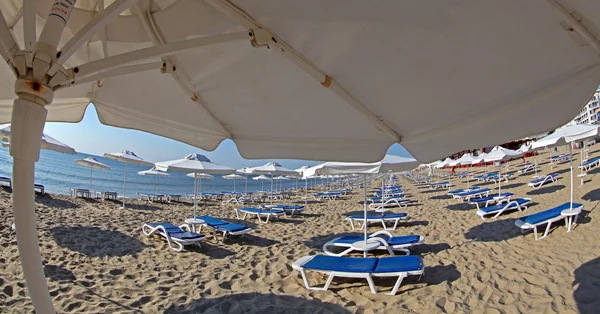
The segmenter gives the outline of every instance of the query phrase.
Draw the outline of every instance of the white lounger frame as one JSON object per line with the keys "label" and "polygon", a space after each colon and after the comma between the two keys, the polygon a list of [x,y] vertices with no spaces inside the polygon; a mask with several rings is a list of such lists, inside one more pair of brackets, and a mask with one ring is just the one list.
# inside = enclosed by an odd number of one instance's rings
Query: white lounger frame
{"label": "white lounger frame", "polygon": [[[381,218],[371,219],[367,219],[367,224],[372,223],[381,223],[385,231],[386,230],[395,230],[397,227],[398,222],[401,220],[406,220],[410,217],[408,215],[401,218],[387,218],[384,216]],[[361,230],[365,227],[364,218],[365,217],[358,218],[346,217],[345,220],[347,220],[351,223],[352,230],[357,230],[355,229]],[[394,222],[393,227],[389,228],[387,227],[386,222],[390,222],[392,221]],[[356,221],[358,228],[355,227],[354,221]]]}
{"label": "white lounger frame", "polygon": [[[259,222],[264,224],[268,223],[271,216],[275,216],[276,217],[280,215],[284,215],[286,211],[280,212],[273,211],[272,213],[265,212],[261,213],[255,213],[246,211],[236,208],[234,208],[234,209],[236,213],[236,218],[246,220],[246,216],[253,215],[257,216]],[[266,220],[264,222],[261,218],[261,216],[266,216]],[[239,212],[243,212],[243,216],[241,218]]]}
{"label": "white lounger frame", "polygon": [[387,207],[398,207],[405,208],[407,207],[410,200],[406,198],[391,198],[389,199],[388,199],[383,202],[379,201],[377,202],[373,201],[368,205],[370,210],[371,209],[378,210]]}
{"label": "white lounger frame", "polygon": [[[406,255],[410,255],[410,250],[407,248],[414,246],[422,244],[424,241],[424,237],[420,236],[419,241],[415,243],[396,245],[392,246],[388,244],[389,239],[394,236],[388,231],[378,231],[368,236],[368,240],[377,240],[382,244],[376,250],[386,250],[390,255],[394,256],[396,251],[402,252]],[[332,256],[343,256],[351,252],[356,250],[352,248],[350,244],[345,244],[337,243],[335,242],[342,237],[337,237],[328,242],[323,245],[323,250],[327,255]],[[330,247],[347,248],[347,249],[339,253],[335,253],[329,250]]]}
{"label": "white lounger frame", "polygon": [[[489,212],[485,212],[481,210],[481,209],[477,211],[477,215],[481,217],[484,221],[486,219],[485,216],[491,215],[495,213],[497,213],[490,219],[494,219],[500,216],[504,211],[516,209],[520,211],[525,211],[528,207],[527,205],[531,202],[531,198],[523,198],[527,200],[528,201],[520,205],[516,200],[508,201],[503,208],[495,211]],[[499,205],[503,203],[498,203]]]}
{"label": "white lounger frame", "polygon": [[551,182],[556,182],[558,178],[558,175],[553,176],[547,175],[546,175],[542,181],[535,183],[532,182],[528,183],[528,186],[533,188],[534,189],[538,189],[545,185],[546,183]]}
{"label": "white lounger frame", "polygon": [[199,230],[198,229],[199,233],[204,225],[206,227],[213,230],[213,236],[216,241],[218,241],[217,231],[218,232],[222,232],[223,234],[220,242],[223,243],[228,235],[233,236],[241,235],[242,236],[255,230],[249,227],[246,229],[241,230],[233,232],[232,232],[225,230],[217,229],[216,227],[208,225],[209,224],[201,224]]}
{"label": "white lounger frame", "polygon": [[[512,197],[514,196],[514,194],[512,195],[506,196],[502,198],[491,199],[486,201],[484,206],[482,207],[487,207],[491,204],[495,203],[496,204],[500,204],[506,202],[510,202]],[[482,208],[479,206],[479,202],[475,202],[470,199],[469,200],[469,204],[472,205],[476,205],[476,208],[478,209]]]}
{"label": "white lounger frame", "polygon": [[[170,248],[177,252],[181,252],[185,245],[190,245],[195,244],[199,247],[201,247],[200,242],[206,238],[201,234],[199,235],[203,236],[196,239],[181,239],[174,237],[170,236],[166,229],[161,225],[156,226],[158,227],[153,227],[145,223],[142,228],[143,233],[147,236],[151,236],[153,234],[158,234],[165,239],[166,239]],[[178,227],[184,230],[184,231],[191,232],[190,225],[184,224]]]}
{"label": "white lounger frame", "polygon": [[347,272],[327,271],[310,269],[313,271],[329,275],[328,279],[323,287],[315,287],[310,284],[305,270],[303,266],[311,260],[315,256],[304,256],[292,264],[292,268],[299,271],[301,274],[306,288],[310,290],[327,291],[334,277],[353,278],[362,278],[366,279],[373,294],[377,293],[375,285],[373,281],[373,277],[398,277],[398,278],[392,290],[388,295],[395,295],[397,292],[404,278],[405,278],[409,275],[419,275],[419,281],[425,270],[406,272],[380,273],[365,273]]}
{"label": "white lounger frame", "polygon": [[[548,236],[552,223],[560,220],[565,219],[565,223],[568,224],[569,222],[569,216],[558,215],[558,216],[548,220],[540,222],[536,224],[532,224],[526,223],[519,219],[514,224],[521,229],[522,233],[526,233],[529,229],[533,229],[535,238],[535,240],[539,240],[544,238]],[[546,228],[542,236],[540,237],[536,227],[546,225]],[[584,207],[582,206],[572,209],[577,210],[582,211],[580,210]],[[573,224],[577,223],[578,214],[574,219]]]}

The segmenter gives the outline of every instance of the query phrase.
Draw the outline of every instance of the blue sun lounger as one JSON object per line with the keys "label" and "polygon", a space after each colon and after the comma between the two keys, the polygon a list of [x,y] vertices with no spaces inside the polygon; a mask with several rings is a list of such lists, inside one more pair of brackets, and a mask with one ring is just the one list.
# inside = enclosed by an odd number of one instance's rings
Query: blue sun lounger
{"label": "blue sun lounger", "polygon": [[450,182],[448,181],[445,181],[441,182],[434,183],[427,185],[428,188],[431,189],[447,188],[450,187]]}
{"label": "blue sun lounger", "polygon": [[200,246],[200,242],[204,240],[205,236],[191,231],[189,225],[185,224],[178,226],[165,222],[160,222],[158,223],[147,223],[143,225],[142,230],[146,236],[150,236],[156,234],[162,237],[167,241],[170,248],[177,252],[182,251],[185,245],[195,244]]}
{"label": "blue sun lounger", "polygon": [[519,169],[518,172],[520,174],[524,174],[531,171],[535,170],[536,166],[536,165],[532,163],[528,163],[524,165],[523,168]]}
{"label": "blue sun lounger", "polygon": [[293,214],[297,212],[300,213],[304,211],[305,207],[306,206],[300,205],[290,205],[277,204],[273,205],[264,205],[263,207],[267,209],[283,210],[286,217],[288,213],[290,213],[290,217],[293,217]]}
{"label": "blue sun lounger", "polygon": [[448,191],[447,195],[449,195],[453,196],[455,194],[466,192],[479,189],[481,188],[478,186],[472,186],[472,187],[465,189],[457,189],[449,191]]}
{"label": "blue sun lounger", "polygon": [[[286,214],[284,210],[270,210],[255,208],[247,207],[242,208],[234,208],[237,218],[245,220],[248,215],[255,215],[258,219],[260,223],[268,223],[270,217],[273,216],[277,217],[277,216]],[[266,216],[266,220],[264,222],[261,218]],[[239,213],[243,213],[243,217],[240,217]]]}
{"label": "blue sun lounger", "polygon": [[469,201],[471,198],[488,196],[491,190],[490,188],[482,188],[474,190],[453,194],[453,198],[462,201]]}
{"label": "blue sun lounger", "polygon": [[478,210],[480,208],[479,204],[482,203],[486,203],[481,207],[486,207],[490,205],[492,203],[501,203],[510,201],[510,200],[514,195],[515,194],[508,192],[506,192],[499,195],[497,194],[491,195],[484,197],[471,199],[469,200],[469,204],[473,205],[477,205],[476,206]]}
{"label": "blue sun lounger", "polygon": [[[399,221],[408,219],[408,214],[404,213],[368,213],[366,223],[381,223],[385,231],[386,230],[395,230]],[[359,213],[350,216],[344,219],[349,221],[353,230],[356,230],[354,223],[355,221],[358,225],[360,231],[365,227],[365,218],[363,213]],[[394,223],[392,227],[387,227],[386,223],[390,223],[390,222]]]}
{"label": "blue sun lounger", "polygon": [[[572,211],[570,210],[571,204],[568,202],[551,209],[527,216],[522,217],[515,222],[515,225],[520,228],[524,232],[530,229],[534,230],[535,239],[538,240],[546,237],[550,230],[552,223],[565,218],[567,225],[569,231],[570,229],[569,217],[575,216],[575,220],[574,223],[576,223],[576,218],[583,208],[583,204],[575,203],[572,204]],[[545,231],[541,237],[538,235],[537,226],[546,225]],[[566,212],[569,212],[568,216]]]}
{"label": "blue sun lounger", "polygon": [[[395,295],[404,278],[410,275],[422,275],[424,271],[424,264],[422,259],[417,256],[397,256],[377,258],[364,258],[340,257],[321,255],[303,257],[293,263],[292,268],[299,271],[303,278],[304,283],[307,289],[324,291],[328,289],[334,277],[351,278],[362,278],[366,279],[373,294],[377,293],[372,277],[396,277],[398,278],[389,295]],[[329,275],[329,276],[323,288],[311,286],[306,273],[307,270],[313,271]]]}
{"label": "blue sun lounger", "polygon": [[587,171],[593,167],[598,166],[600,163],[600,157],[595,157],[588,160],[584,163],[579,166],[578,166],[580,170]]}
{"label": "blue sun lounger", "polygon": [[506,202],[507,203],[501,203],[496,205],[483,207],[477,211],[477,215],[484,219],[485,219],[485,216],[494,215],[492,218],[496,218],[501,215],[504,211],[516,209],[520,211],[523,211],[527,209],[527,205],[531,202],[531,198],[518,198],[518,199]]}
{"label": "blue sun lounger", "polygon": [[[381,245],[375,249],[380,250],[386,250],[390,255],[394,256],[396,251],[402,252],[406,255],[410,255],[409,248],[423,243],[424,239],[423,237],[418,235],[394,236],[388,231],[378,231],[368,236],[368,243],[373,242],[377,242]],[[354,251],[359,251],[352,245],[358,242],[364,242],[364,235],[347,235],[335,238],[323,245],[323,249],[326,254],[330,256],[342,256]],[[339,253],[332,252],[330,248],[344,248],[345,250]]]}
{"label": "blue sun lounger", "polygon": [[528,185],[534,189],[538,189],[540,188],[548,182],[556,182],[558,178],[558,174],[556,173],[552,173],[545,176],[542,176],[536,179],[531,181]]}
{"label": "blue sun lounger", "polygon": [[206,226],[213,230],[213,235],[215,240],[218,240],[217,236],[217,232],[222,232],[222,238],[221,242],[224,242],[227,235],[241,235],[246,234],[252,231],[253,229],[249,227],[243,225],[232,223],[215,218],[211,216],[196,216],[195,219],[200,219],[204,221],[204,225],[199,226],[201,231],[202,226]]}

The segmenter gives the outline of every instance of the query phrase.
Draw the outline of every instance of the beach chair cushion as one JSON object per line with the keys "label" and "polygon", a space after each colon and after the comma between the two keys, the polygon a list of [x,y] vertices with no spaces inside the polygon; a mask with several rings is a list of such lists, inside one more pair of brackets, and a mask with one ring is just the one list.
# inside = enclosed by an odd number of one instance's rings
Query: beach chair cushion
{"label": "beach chair cushion", "polygon": [[375,268],[379,258],[358,258],[338,257],[322,255],[315,255],[310,261],[303,265],[304,268],[328,271],[359,273],[371,273]]}
{"label": "beach chair cushion", "polygon": [[230,223],[210,216],[196,216],[195,218],[203,220],[208,226],[213,226],[226,225]]}
{"label": "beach chair cushion", "polygon": [[232,233],[233,233],[244,230],[251,229],[248,227],[243,225],[232,223],[228,223],[226,224],[218,225],[214,225],[213,227],[218,230],[222,231],[226,231]]}
{"label": "beach chair cushion", "polygon": [[[570,208],[570,203],[568,202],[557,207],[531,215],[522,217],[518,220],[520,220],[531,225],[535,225],[540,223],[551,219],[561,215],[562,211]],[[573,203],[573,208],[578,208],[584,205],[577,203]]]}
{"label": "beach chair cushion", "polygon": [[[369,220],[384,219],[389,219],[404,218],[408,216],[408,214],[406,213],[381,213],[383,214],[375,213],[368,213],[367,215],[367,219]],[[364,219],[364,214],[362,213],[358,213],[360,214],[355,214],[350,216],[351,219]]]}
{"label": "beach chair cushion", "polygon": [[422,259],[419,256],[411,255],[409,256],[401,256],[387,257],[379,258],[376,268],[373,271],[373,273],[385,273],[404,272],[408,272],[420,270],[424,269],[424,264]]}

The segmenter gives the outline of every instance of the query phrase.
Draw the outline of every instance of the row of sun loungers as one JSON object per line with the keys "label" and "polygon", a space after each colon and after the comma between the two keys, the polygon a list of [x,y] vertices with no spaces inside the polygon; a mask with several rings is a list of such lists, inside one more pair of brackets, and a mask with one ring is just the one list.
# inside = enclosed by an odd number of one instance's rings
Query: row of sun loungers
{"label": "row of sun loungers", "polygon": [[562,154],[555,156],[551,156],[550,159],[551,164],[553,165],[570,160],[571,156],[571,154]]}
{"label": "row of sun loungers", "polygon": [[477,211],[477,215],[483,219],[487,216],[493,215],[492,219],[493,218],[497,218],[506,211],[512,210],[516,210],[523,211],[527,209],[527,205],[531,202],[531,198],[518,198],[515,200],[511,200],[504,202],[500,202],[496,205],[483,207]]}
{"label": "row of sun loungers", "polygon": [[466,191],[456,193],[452,194],[453,198],[465,202],[463,201],[468,201],[472,198],[476,198],[487,197],[491,191],[491,189],[489,188],[480,188],[478,189],[474,189]]}

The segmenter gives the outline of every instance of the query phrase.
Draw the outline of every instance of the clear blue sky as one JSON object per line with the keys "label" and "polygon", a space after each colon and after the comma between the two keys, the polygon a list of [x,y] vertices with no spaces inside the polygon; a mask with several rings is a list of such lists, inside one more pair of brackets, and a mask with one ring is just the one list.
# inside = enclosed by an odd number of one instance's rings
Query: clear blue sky
{"label": "clear blue sky", "polygon": [[[96,155],[101,155],[108,152],[119,152],[126,149],[133,151],[140,157],[153,162],[177,159],[181,158],[190,153],[198,153],[206,155],[211,161],[234,168],[240,168],[244,166],[256,166],[264,164],[268,160],[247,160],[241,157],[234,142],[230,140],[224,140],[217,149],[210,152],[170,139],[143,132],[118,128],[102,125],[99,121],[94,107],[89,105],[84,118],[80,123],[47,123],[44,132],[60,141],[73,147],[76,151]],[[313,165],[317,163],[313,161],[289,160],[276,160],[286,167],[294,169],[304,165]],[[395,144],[388,149],[388,154],[399,156],[411,156],[402,146]]]}

